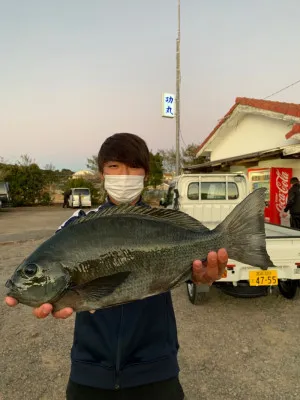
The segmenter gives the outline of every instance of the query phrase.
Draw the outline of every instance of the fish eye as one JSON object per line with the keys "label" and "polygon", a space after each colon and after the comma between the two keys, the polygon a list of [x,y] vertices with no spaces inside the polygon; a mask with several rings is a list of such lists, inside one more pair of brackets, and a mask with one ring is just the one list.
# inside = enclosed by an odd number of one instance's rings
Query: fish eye
{"label": "fish eye", "polygon": [[25,275],[25,276],[29,278],[34,276],[37,272],[38,268],[37,265],[33,264],[29,264],[25,266],[23,271]]}

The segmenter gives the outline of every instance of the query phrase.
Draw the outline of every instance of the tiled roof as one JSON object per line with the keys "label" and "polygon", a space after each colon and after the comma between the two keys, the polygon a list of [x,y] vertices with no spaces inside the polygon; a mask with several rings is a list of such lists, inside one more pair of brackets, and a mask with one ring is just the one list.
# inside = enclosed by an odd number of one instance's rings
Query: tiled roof
{"label": "tiled roof", "polygon": [[[288,103],[273,101],[257,99],[248,98],[244,97],[237,97],[235,103],[223,118],[219,122],[217,125],[197,149],[197,154],[211,138],[220,127],[230,116],[238,105],[242,105],[260,109],[264,110],[278,113],[292,116],[300,118],[300,104]],[[295,132],[292,130],[296,129],[300,129],[300,124],[296,124],[290,132],[286,136],[287,139],[291,138],[294,134],[299,133],[299,131]],[[295,128],[296,125],[299,126],[298,128]]]}
{"label": "tiled roof", "polygon": [[300,117],[300,104],[288,103],[273,101],[268,100],[264,100],[245,98],[237,98],[236,101],[236,105],[240,104],[269,111],[276,112],[282,114],[298,117]]}

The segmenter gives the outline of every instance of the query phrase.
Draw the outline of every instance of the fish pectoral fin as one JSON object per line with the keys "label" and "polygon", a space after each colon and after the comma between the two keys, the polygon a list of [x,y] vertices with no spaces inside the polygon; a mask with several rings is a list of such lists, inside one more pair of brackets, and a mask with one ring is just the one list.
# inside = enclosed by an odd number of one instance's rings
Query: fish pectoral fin
{"label": "fish pectoral fin", "polygon": [[129,271],[120,272],[115,274],[101,277],[94,280],[88,283],[86,283],[69,288],[73,291],[77,292],[80,296],[85,297],[91,298],[98,299],[111,294],[119,286],[127,279],[131,272]]}

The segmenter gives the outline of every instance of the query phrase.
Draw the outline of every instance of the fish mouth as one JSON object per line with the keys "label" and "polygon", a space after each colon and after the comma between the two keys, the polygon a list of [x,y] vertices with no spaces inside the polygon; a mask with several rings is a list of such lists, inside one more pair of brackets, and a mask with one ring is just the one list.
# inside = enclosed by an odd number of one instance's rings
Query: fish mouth
{"label": "fish mouth", "polygon": [[9,289],[8,290],[7,295],[10,296],[8,295],[12,294],[17,291],[17,287],[16,286],[10,278],[5,284],[5,287]]}
{"label": "fish mouth", "polygon": [[6,294],[7,296],[17,298],[16,296],[20,293],[21,288],[20,288],[10,279],[5,283],[5,287],[9,289],[8,290]]}
{"label": "fish mouth", "polygon": [[10,289],[12,288],[14,284],[13,283],[11,279],[8,279],[5,284],[5,288],[6,287]]}

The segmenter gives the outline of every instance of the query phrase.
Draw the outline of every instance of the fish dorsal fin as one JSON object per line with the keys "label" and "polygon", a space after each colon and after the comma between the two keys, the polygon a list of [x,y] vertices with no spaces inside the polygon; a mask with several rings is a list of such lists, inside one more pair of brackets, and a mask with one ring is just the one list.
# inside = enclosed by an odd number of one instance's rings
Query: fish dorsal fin
{"label": "fish dorsal fin", "polygon": [[126,204],[121,205],[101,208],[98,211],[89,213],[85,216],[77,218],[68,224],[66,228],[79,224],[109,216],[119,216],[124,215],[128,216],[132,215],[149,217],[161,220],[165,220],[179,227],[198,232],[206,232],[210,230],[196,219],[183,212],[175,210],[141,206],[134,206]]}

